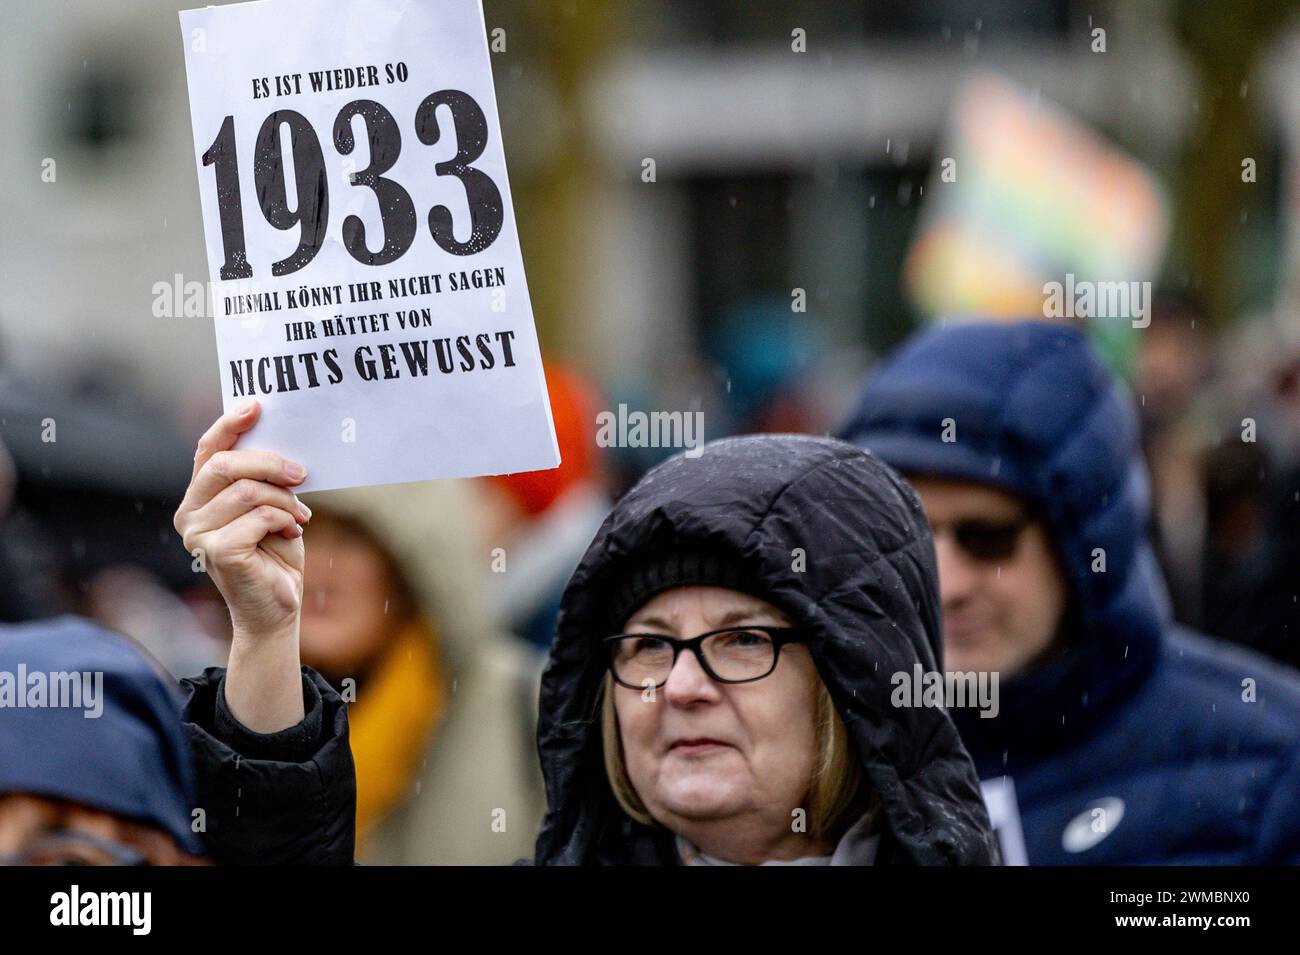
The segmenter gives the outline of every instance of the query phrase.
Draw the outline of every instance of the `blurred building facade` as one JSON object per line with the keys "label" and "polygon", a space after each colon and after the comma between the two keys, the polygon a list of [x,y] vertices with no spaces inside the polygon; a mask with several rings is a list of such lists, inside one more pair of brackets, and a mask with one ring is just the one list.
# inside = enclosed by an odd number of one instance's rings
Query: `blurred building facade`
{"label": "blurred building facade", "polygon": [[[801,287],[822,348],[879,350],[899,340],[914,323],[897,278],[952,95],[972,68],[993,69],[1088,121],[1167,177],[1186,220],[1205,222],[1181,193],[1187,149],[1216,114],[1234,113],[1255,146],[1260,181],[1231,236],[1233,303],[1264,309],[1295,265],[1295,29],[1269,4],[939,2],[776,2],[772,0],[565,0],[549,4],[486,0],[487,25],[504,28],[505,50],[495,54],[497,85],[528,270],[545,342],[610,381],[642,372],[651,388],[662,388],[699,352],[729,309]],[[0,39],[11,81],[0,115],[10,133],[0,144],[0,204],[12,226],[0,238],[0,346],[7,367],[59,374],[94,360],[174,411],[200,421],[217,407],[215,348],[207,320],[154,317],[155,282],[206,280],[178,20],[184,0],[57,0],[36,6],[3,0],[7,28]],[[1195,40],[1214,26],[1222,7],[1235,11],[1238,32],[1270,26],[1248,46],[1204,53]],[[1176,243],[1165,284],[1194,289],[1202,279],[1186,271],[1197,250]],[[1200,61],[1214,52],[1231,67],[1250,70],[1229,89],[1211,87],[1222,78]],[[1105,29],[1106,52],[1092,52],[1095,28]],[[55,160],[56,182],[41,180],[45,159]]]}

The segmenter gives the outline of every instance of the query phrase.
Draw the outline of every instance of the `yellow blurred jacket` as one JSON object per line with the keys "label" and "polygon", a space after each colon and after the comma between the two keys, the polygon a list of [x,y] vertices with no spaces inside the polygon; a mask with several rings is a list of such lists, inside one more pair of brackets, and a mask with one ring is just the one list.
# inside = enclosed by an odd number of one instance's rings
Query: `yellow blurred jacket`
{"label": "yellow blurred jacket", "polygon": [[354,520],[384,546],[420,606],[423,618],[402,631],[365,685],[363,700],[349,704],[350,737],[358,778],[358,860],[367,864],[507,864],[531,855],[546,803],[536,748],[537,691],[543,656],[518,638],[497,630],[484,606],[484,579],[491,558],[474,522],[478,489],[464,481],[442,481],[303,494],[310,508]]}

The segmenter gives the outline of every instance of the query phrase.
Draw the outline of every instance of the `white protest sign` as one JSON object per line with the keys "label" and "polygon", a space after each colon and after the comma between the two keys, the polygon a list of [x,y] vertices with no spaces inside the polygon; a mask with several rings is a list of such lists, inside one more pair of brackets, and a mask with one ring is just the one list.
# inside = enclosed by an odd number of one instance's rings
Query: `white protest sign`
{"label": "white protest sign", "polygon": [[255,396],[264,406],[262,418],[239,446],[272,450],[304,464],[309,474],[302,491],[551,468],[559,461],[505,166],[483,14],[478,0],[262,0],[180,13],[205,234],[209,260],[224,406],[228,410]]}

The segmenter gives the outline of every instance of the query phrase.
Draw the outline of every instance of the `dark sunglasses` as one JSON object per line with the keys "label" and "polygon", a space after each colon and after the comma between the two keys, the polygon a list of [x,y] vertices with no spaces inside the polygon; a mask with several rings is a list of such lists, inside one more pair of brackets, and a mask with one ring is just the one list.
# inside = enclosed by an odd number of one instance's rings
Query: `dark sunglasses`
{"label": "dark sunglasses", "polygon": [[953,538],[962,551],[975,560],[986,562],[1006,560],[1014,555],[1018,547],[1022,533],[1034,520],[1033,515],[1023,514],[1010,520],[997,521],[973,519],[955,522],[950,526]]}

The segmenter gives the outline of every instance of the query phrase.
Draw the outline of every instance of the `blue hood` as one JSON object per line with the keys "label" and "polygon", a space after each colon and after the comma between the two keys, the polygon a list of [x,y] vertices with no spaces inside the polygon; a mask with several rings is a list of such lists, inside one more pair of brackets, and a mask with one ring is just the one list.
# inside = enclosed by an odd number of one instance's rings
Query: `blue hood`
{"label": "blue hood", "polygon": [[[66,617],[0,628],[0,793],[24,792],[68,800],[130,819],[150,823],[170,833],[182,848],[194,854],[199,848],[190,828],[192,780],[188,750],[182,732],[178,691],[132,643],[87,621]],[[76,707],[16,706],[18,693],[27,704],[38,701],[31,691],[51,673],[92,675],[82,683],[90,692]],[[17,680],[25,672],[25,687]]]}
{"label": "blue hood", "polygon": [[[1005,770],[1014,761],[1060,746],[1091,728],[1139,687],[1152,671],[1166,619],[1167,599],[1147,533],[1149,510],[1147,477],[1138,450],[1138,425],[1132,402],[1076,329],[1039,322],[1010,324],[976,323],[933,328],[916,336],[870,378],[841,436],[869,450],[899,470],[993,485],[1029,502],[1045,515],[1074,596],[1067,623],[1073,641],[1069,653],[1002,684],[1000,716],[985,721],[957,711],[953,715],[983,775],[993,759]],[[1105,573],[1091,571],[1096,548],[1105,551]],[[944,441],[946,419],[952,419],[956,440]]]}

